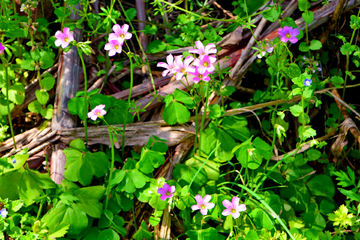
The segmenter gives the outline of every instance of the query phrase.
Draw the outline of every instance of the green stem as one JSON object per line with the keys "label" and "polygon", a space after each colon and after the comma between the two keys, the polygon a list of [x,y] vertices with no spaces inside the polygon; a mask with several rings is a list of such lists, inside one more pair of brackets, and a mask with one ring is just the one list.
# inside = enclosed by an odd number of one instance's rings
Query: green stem
{"label": "green stem", "polygon": [[210,94],[211,93],[207,92],[206,99],[205,103],[204,112],[202,116],[202,119],[200,128],[199,141],[199,156],[201,156],[201,137],[203,129],[203,127],[205,120],[207,108],[209,96]]}
{"label": "green stem", "polygon": [[39,217],[41,213],[43,205],[43,201],[45,200],[42,200],[40,204],[40,205],[36,219],[36,220],[40,218]]}
{"label": "green stem", "polygon": [[[130,109],[130,105],[132,92],[133,84],[133,67],[132,58],[133,57],[129,56],[130,66],[130,85],[128,99],[127,111],[131,110]],[[122,146],[122,158],[124,161],[125,145],[125,132],[126,128],[127,116],[128,115],[126,112],[123,125]]]}
{"label": "green stem", "polygon": [[82,64],[84,76],[84,121],[85,137],[85,141],[87,145],[88,140],[87,123],[88,106],[87,97],[87,77],[85,63],[83,58],[81,49],[79,47],[78,49],[79,57],[80,57]]}
{"label": "green stem", "polygon": [[106,191],[105,208],[103,209],[107,210],[108,204],[109,196],[111,189],[112,173],[113,173],[115,158],[115,153],[114,149],[113,136],[109,124],[108,126],[108,131],[110,140],[111,148],[111,164],[110,168],[109,179],[107,185]]}
{"label": "green stem", "polygon": [[[195,139],[194,148],[193,155],[195,155],[197,146],[197,141],[199,137],[198,134],[198,108],[196,104],[195,112],[196,116],[195,117],[196,121],[195,119],[195,126],[196,124],[195,128],[196,132]],[[200,138],[199,141],[200,143]]]}
{"label": "green stem", "polygon": [[[9,93],[10,81],[7,70],[7,64],[4,64],[5,72],[6,84],[6,93],[7,105],[8,119],[10,127],[10,129],[12,137],[15,150],[17,150],[17,148],[13,128],[11,116],[10,106],[9,97]],[[4,63],[4,59],[3,62]]]}

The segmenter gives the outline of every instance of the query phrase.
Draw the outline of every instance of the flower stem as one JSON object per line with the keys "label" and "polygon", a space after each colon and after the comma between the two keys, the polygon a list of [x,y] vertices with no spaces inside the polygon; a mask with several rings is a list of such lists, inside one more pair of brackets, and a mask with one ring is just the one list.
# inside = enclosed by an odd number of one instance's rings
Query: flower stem
{"label": "flower stem", "polygon": [[201,125],[200,127],[199,142],[199,156],[201,156],[201,137],[203,129],[203,126],[205,121],[206,113],[208,104],[209,94],[210,96],[209,92],[207,92],[205,104],[204,111],[202,117]]}
{"label": "flower stem", "polygon": [[[7,105],[8,119],[10,127],[10,129],[12,137],[15,150],[17,149],[15,138],[15,137],[12,124],[11,113],[10,109],[9,94],[10,81],[7,70],[7,64],[4,64],[5,71],[6,85],[6,93]],[[4,63],[4,60],[3,61]]]}
{"label": "flower stem", "polygon": [[115,158],[115,153],[114,149],[113,136],[109,124],[108,126],[108,131],[110,140],[111,148],[111,164],[110,168],[109,179],[107,185],[106,191],[105,208],[103,209],[107,210],[108,204],[109,196],[111,189],[110,187],[111,183],[113,170],[114,166]]}
{"label": "flower stem", "polygon": [[78,49],[79,57],[80,57],[82,64],[84,76],[84,117],[84,124],[85,136],[85,140],[86,144],[88,143],[88,139],[87,124],[87,116],[88,110],[87,93],[87,79],[85,63],[83,58],[81,49],[79,47]]}

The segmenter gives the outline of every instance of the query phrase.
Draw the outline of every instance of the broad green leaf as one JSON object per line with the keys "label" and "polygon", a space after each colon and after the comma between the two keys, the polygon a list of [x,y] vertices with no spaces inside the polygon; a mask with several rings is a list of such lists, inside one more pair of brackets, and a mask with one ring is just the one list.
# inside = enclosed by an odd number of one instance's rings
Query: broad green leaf
{"label": "broad green leaf", "polygon": [[186,92],[178,89],[175,89],[174,94],[174,99],[179,102],[183,103],[187,108],[192,109],[195,107],[195,104],[193,100],[190,95]]}
{"label": "broad green leaf", "polygon": [[306,153],[308,158],[313,161],[316,160],[318,160],[321,156],[321,152],[319,150],[313,149],[309,149]]}
{"label": "broad green leaf", "polygon": [[111,211],[107,210],[104,210],[102,215],[101,216],[100,220],[99,218],[98,226],[100,229],[109,228],[111,225],[111,223],[114,217],[114,215]]}
{"label": "broad green leaf", "polygon": [[[8,114],[8,112],[7,101],[1,97],[0,98],[0,116],[4,116]],[[10,109],[10,113],[14,107],[14,103],[10,102],[9,105]]]}
{"label": "broad green leaf", "polygon": [[55,79],[51,76],[44,78],[41,80],[41,84],[42,88],[46,90],[47,91],[51,90],[54,87],[55,83]]}
{"label": "broad green leaf", "polygon": [[160,40],[155,40],[151,42],[148,45],[147,50],[146,48],[146,53],[148,53],[152,54],[160,52],[165,50],[167,45],[166,44],[166,43]]}
{"label": "broad green leaf", "polygon": [[359,202],[360,202],[360,196],[352,191],[339,188],[338,189],[339,191],[348,198],[352,200],[352,201]]}
{"label": "broad green leaf", "polygon": [[100,218],[102,213],[103,208],[103,204],[98,201],[104,196],[105,192],[105,187],[103,186],[93,186],[91,187],[85,187],[74,191],[73,193],[78,199],[78,201],[76,201],[77,206],[82,210],[88,215],[95,218]]}
{"label": "broad green leaf", "polygon": [[310,4],[307,0],[299,0],[298,3],[299,10],[304,12],[305,11],[310,8],[311,5]]}
{"label": "broad green leaf", "polygon": [[42,116],[46,119],[50,120],[52,118],[53,114],[53,106],[54,105],[51,104],[47,105],[46,109],[42,108],[40,112]]}
{"label": "broad green leaf", "polygon": [[262,157],[260,152],[255,148],[251,145],[246,145],[237,150],[236,155],[237,160],[241,163],[242,166],[246,168],[253,169],[253,170],[259,168],[262,162]]}
{"label": "broad green leaf", "polygon": [[92,179],[94,175],[97,177],[102,177],[106,173],[108,169],[108,165],[109,161],[105,153],[103,152],[98,152],[92,153],[88,151],[81,150],[75,149],[70,147],[64,150],[65,155],[67,160],[65,166],[65,178],[71,181],[80,181],[81,184],[85,186],[90,184]]}
{"label": "broad green leaf", "polygon": [[[116,191],[124,191],[128,193],[132,193],[136,191],[136,189],[138,189],[144,187],[146,183],[146,178],[144,174],[139,171],[135,169],[131,170],[120,170],[120,175],[124,174],[124,177],[123,175],[122,179],[116,189],[118,190]],[[124,172],[126,173],[121,173]]]}
{"label": "broad green leaf", "polygon": [[[308,24],[312,23],[314,19],[314,15],[312,11],[308,11],[303,13],[302,12],[302,16],[305,22]],[[311,44],[310,46],[310,49],[315,50],[311,48]]]}
{"label": "broad green leaf", "polygon": [[0,175],[0,198],[4,199],[7,198],[15,200],[17,198],[19,198],[19,189],[18,191],[19,183],[20,179],[23,171],[26,171],[22,168],[19,169],[15,171],[13,171]]}
{"label": "broad green leaf", "polygon": [[293,182],[293,184],[292,185],[288,185],[288,187],[280,189],[281,197],[288,201],[288,203],[292,206],[295,211],[304,211],[308,206],[310,202],[310,197],[308,189],[304,183],[297,182]]}
{"label": "broad green leaf", "polygon": [[134,239],[137,240],[149,239],[152,237],[152,233],[148,231],[148,228],[144,220],[143,220],[139,229],[138,230],[133,236]]}
{"label": "broad green leaf", "polygon": [[137,13],[137,10],[134,8],[130,8],[125,11],[125,12],[127,20],[127,21],[131,21],[132,20],[136,17]]}
{"label": "broad green leaf", "polygon": [[312,193],[317,196],[326,196],[331,198],[334,197],[335,193],[335,188],[334,184],[332,180],[329,176],[322,174],[316,176],[309,181],[308,181],[307,185]]}
{"label": "broad green leaf", "polygon": [[41,69],[47,69],[53,66],[54,64],[54,59],[55,55],[54,53],[50,51],[42,50],[40,53],[40,59],[39,64],[40,62]]}
{"label": "broad green leaf", "polygon": [[67,233],[70,226],[69,224],[60,224],[54,227],[55,228],[50,228],[48,237],[51,238],[59,238],[65,236],[66,232]]}
{"label": "broad green leaf", "polygon": [[207,160],[205,164],[204,163],[206,159],[198,156],[194,156],[186,161],[185,164],[186,165],[190,167],[195,167],[199,168],[202,166],[204,167],[202,168],[206,171],[208,180],[215,180],[215,181],[219,179],[220,171],[220,164],[212,160]]}
{"label": "broad green leaf", "polygon": [[191,230],[186,232],[187,236],[191,239],[189,240],[199,240],[197,239],[205,240],[209,240],[220,239],[220,234],[218,234],[218,231],[214,228],[211,227],[203,230]]}
{"label": "broad green leaf", "polygon": [[303,108],[299,105],[295,105],[290,107],[290,112],[291,112],[293,116],[298,117],[302,112],[303,114]]}
{"label": "broad green leaf", "polygon": [[165,108],[162,115],[163,118],[166,123],[172,125],[177,123],[184,123],[188,121],[190,117],[190,113],[188,109],[183,105],[177,102],[173,101],[166,107]]}
{"label": "broad green leaf", "polygon": [[277,4],[272,6],[271,5],[271,9],[267,11],[262,14],[265,19],[271,22],[272,22],[276,21],[279,17],[281,13],[281,6]]}
{"label": "broad green leaf", "polygon": [[34,49],[36,50],[31,50],[30,52],[31,58],[35,61],[37,61],[40,57],[40,52],[38,48]]}
{"label": "broad green leaf", "polygon": [[39,103],[43,105],[47,103],[49,99],[49,95],[46,91],[42,90],[36,90],[35,94]]}
{"label": "broad green leaf", "polygon": [[114,230],[110,229],[106,229],[102,231],[101,231],[99,235],[98,236],[98,240],[120,240],[120,237],[119,236]]}
{"label": "broad green leaf", "polygon": [[318,40],[311,40],[310,47],[311,50],[317,50],[321,49],[322,45],[322,43]]}
{"label": "broad green leaf", "polygon": [[223,118],[223,121],[221,127],[223,129],[230,135],[236,139],[242,141],[246,141],[250,136],[250,130],[246,127],[248,123],[245,117],[241,116],[228,116]]}
{"label": "broad green leaf", "polygon": [[[25,88],[23,84],[21,83],[15,83],[14,85],[10,86],[8,90],[9,96],[9,100],[18,105],[23,103],[25,99]],[[6,96],[6,87],[2,88],[2,93]]]}
{"label": "broad green leaf", "polygon": [[302,52],[308,52],[310,48],[309,47],[305,42],[301,42],[299,45],[299,50]]}
{"label": "broad green leaf", "polygon": [[197,167],[190,167],[183,164],[180,164],[176,165],[173,171],[173,178],[179,181],[182,180],[189,184],[192,180],[194,177],[193,185],[197,187],[200,187],[204,185],[207,181],[207,174],[205,170],[201,169],[195,178],[195,174],[199,171]]}
{"label": "broad green leaf", "polygon": [[61,201],[48,212],[45,215],[42,219],[42,221],[46,227],[50,228],[59,224],[70,224],[70,227],[68,231],[69,234],[79,234],[82,230],[86,228],[88,224],[88,218],[84,212],[74,203],[70,203],[70,205],[66,205]]}
{"label": "broad green leaf", "polygon": [[28,59],[24,61],[21,64],[21,68],[32,71],[35,70],[35,66],[36,64],[34,60],[32,59]]}
{"label": "broad green leaf", "polygon": [[106,121],[109,125],[118,124],[132,123],[133,121],[133,117],[130,112],[129,114],[127,102],[123,100],[119,99],[115,99],[114,97],[109,98],[112,102],[111,106],[108,111],[106,115],[104,117]]}
{"label": "broad green leaf", "polygon": [[271,159],[273,155],[272,148],[270,145],[260,138],[258,137],[256,137],[253,142],[253,144],[255,147],[266,160],[270,160]]}
{"label": "broad green leaf", "polygon": [[140,159],[139,164],[140,169],[143,173],[148,174],[154,171],[154,168],[157,168],[163,164],[164,164],[165,160],[164,153],[159,152],[148,149],[145,147],[143,147],[141,151],[141,155]]}

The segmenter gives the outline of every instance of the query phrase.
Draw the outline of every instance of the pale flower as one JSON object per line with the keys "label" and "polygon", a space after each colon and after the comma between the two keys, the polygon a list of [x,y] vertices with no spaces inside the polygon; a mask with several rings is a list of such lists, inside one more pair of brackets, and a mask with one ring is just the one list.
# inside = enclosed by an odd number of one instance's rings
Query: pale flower
{"label": "pale flower", "polygon": [[0,43],[0,55],[4,53],[2,52],[6,49],[5,48],[1,42]]}
{"label": "pale flower", "polygon": [[159,62],[157,65],[157,67],[167,68],[163,71],[162,74],[163,77],[169,74],[174,74],[175,72],[176,65],[174,61],[174,58],[172,54],[170,54],[166,57],[167,63],[163,62]]}
{"label": "pale flower", "polygon": [[193,65],[197,67],[198,67],[198,72],[202,74],[204,74],[207,70],[207,72],[212,73],[215,69],[215,68],[212,63],[213,63],[217,60],[216,59],[214,56],[204,55],[199,59],[195,59]]}
{"label": "pale flower", "polygon": [[195,198],[195,199],[197,203],[196,205],[191,206],[191,208],[194,212],[196,210],[200,210],[200,211],[202,215],[207,215],[209,209],[210,209],[214,208],[215,204],[210,202],[211,198],[211,196],[209,195],[205,195],[205,197],[203,198],[199,195],[198,194]]}
{"label": "pale flower", "polygon": [[62,48],[66,48],[69,44],[70,42],[74,41],[74,38],[72,33],[71,33],[69,28],[65,27],[63,30],[63,32],[59,31],[58,30],[55,34],[56,39],[55,44],[58,48],[61,45]]}
{"label": "pale flower", "polygon": [[122,51],[122,44],[121,40],[117,39],[113,39],[108,41],[110,42],[106,44],[105,45],[104,49],[109,51],[108,55],[110,56],[114,56],[117,53],[121,53]]}
{"label": "pale flower", "polygon": [[195,44],[197,48],[198,49],[190,49],[189,51],[190,53],[194,53],[199,55],[199,57],[201,57],[205,55],[214,54],[216,54],[217,51],[214,43],[209,43],[205,48],[203,44],[201,41],[196,41]]}
{"label": "pale flower", "polygon": [[7,212],[6,208],[4,208],[0,210],[0,216],[3,216],[1,217],[6,218],[8,214],[8,210]]}
{"label": "pale flower", "polygon": [[281,37],[280,41],[287,43],[285,42],[290,41],[292,43],[296,43],[298,40],[296,36],[300,34],[299,31],[300,30],[296,28],[294,29],[291,27],[285,26],[284,28],[280,28],[278,31],[278,32]]}
{"label": "pale flower", "polygon": [[194,78],[192,79],[194,83],[198,83],[201,80],[206,81],[210,81],[210,78],[208,74],[210,74],[210,72],[206,71],[202,74],[197,70],[200,68],[196,68],[194,72],[190,72],[190,74],[194,75]]}
{"label": "pale flower", "polygon": [[132,36],[132,34],[128,32],[129,26],[130,25],[124,24],[121,28],[119,24],[115,24],[112,29],[115,32],[109,34],[109,41],[113,39],[117,39],[118,38],[122,43],[126,40],[130,39]]}
{"label": "pale flower", "polygon": [[246,206],[245,204],[241,204],[239,205],[240,198],[234,196],[232,199],[232,202],[231,202],[228,200],[224,200],[222,203],[226,208],[222,213],[223,216],[227,216],[231,214],[235,220],[237,218],[241,215],[240,214],[239,212],[244,211],[246,211]]}
{"label": "pale flower", "polygon": [[104,110],[105,106],[106,105],[99,105],[95,107],[92,111],[88,112],[88,118],[92,119],[94,121],[99,117],[100,117],[104,116],[107,112]]}
{"label": "pale flower", "polygon": [[174,69],[176,72],[176,79],[179,80],[187,73],[194,72],[195,70],[194,68],[190,66],[190,63],[195,59],[191,56],[189,56],[185,58],[184,63],[182,60],[182,56],[176,56],[175,59],[175,63],[176,67]]}

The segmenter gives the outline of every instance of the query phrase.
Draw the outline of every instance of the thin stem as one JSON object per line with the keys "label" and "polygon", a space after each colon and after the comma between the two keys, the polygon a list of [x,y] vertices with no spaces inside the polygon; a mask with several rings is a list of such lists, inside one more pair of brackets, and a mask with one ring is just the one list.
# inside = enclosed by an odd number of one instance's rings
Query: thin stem
{"label": "thin stem", "polygon": [[[130,107],[131,97],[133,85],[133,67],[132,58],[133,57],[129,56],[130,66],[130,85],[128,99],[127,111],[129,111]],[[122,146],[122,159],[124,159],[125,147],[125,132],[126,128],[127,116],[128,115],[126,112],[123,125]]]}
{"label": "thin stem", "polygon": [[204,112],[202,116],[202,119],[200,129],[199,144],[199,156],[201,156],[201,137],[203,129],[203,127],[205,120],[207,108],[209,96],[210,95],[207,91],[206,99],[205,103]]}
{"label": "thin stem", "polygon": [[[197,141],[199,137],[198,134],[198,108],[196,104],[195,112],[196,116],[195,114],[196,121],[195,119],[195,126],[196,124],[195,128],[196,132],[195,139],[194,148],[193,155],[195,155],[197,146]],[[200,138],[199,141],[200,143]]]}
{"label": "thin stem", "polygon": [[[9,97],[9,93],[10,81],[7,70],[7,64],[4,64],[5,69],[6,87],[6,93],[7,105],[8,119],[10,127],[10,129],[12,137],[15,150],[17,150],[17,148],[13,128],[11,116],[10,106]],[[4,60],[3,61],[4,63]]]}
{"label": "thin stem", "polygon": [[114,167],[115,157],[114,145],[113,140],[113,136],[109,124],[108,127],[108,131],[110,140],[111,148],[111,164],[110,168],[109,179],[107,184],[106,195],[105,204],[105,208],[103,209],[107,210],[109,197],[110,192],[111,188],[110,186],[111,186],[112,175]]}
{"label": "thin stem", "polygon": [[88,107],[87,96],[87,77],[85,63],[83,58],[81,49],[79,47],[78,49],[79,57],[80,57],[82,64],[84,76],[84,121],[85,137],[85,141],[87,145],[88,139],[87,122]]}

